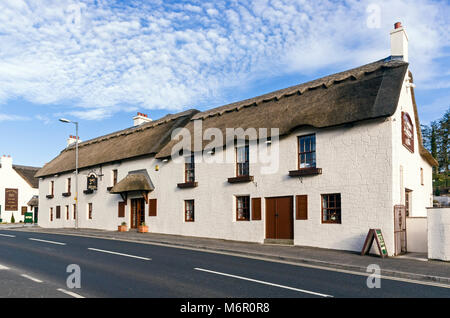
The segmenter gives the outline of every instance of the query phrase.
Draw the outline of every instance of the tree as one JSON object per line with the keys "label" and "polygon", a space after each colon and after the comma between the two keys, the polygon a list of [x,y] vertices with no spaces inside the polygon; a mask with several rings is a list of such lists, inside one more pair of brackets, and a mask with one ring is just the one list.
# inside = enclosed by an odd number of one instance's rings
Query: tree
{"label": "tree", "polygon": [[15,223],[15,220],[13,212],[11,218],[11,223]]}

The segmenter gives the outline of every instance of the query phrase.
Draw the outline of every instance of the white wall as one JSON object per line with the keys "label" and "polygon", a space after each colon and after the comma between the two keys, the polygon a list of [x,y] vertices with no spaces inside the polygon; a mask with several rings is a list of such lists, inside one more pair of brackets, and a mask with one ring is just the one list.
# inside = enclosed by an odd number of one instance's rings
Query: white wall
{"label": "white wall", "polygon": [[433,259],[446,261],[450,261],[450,208],[427,208],[428,216],[428,258]]}
{"label": "white wall", "polygon": [[[27,207],[27,211],[31,211],[30,207],[27,206],[28,201],[34,196],[32,195],[37,195],[39,191],[31,187],[12,167],[12,158],[2,157],[1,159],[2,163],[2,167],[0,169],[0,196],[1,214],[1,218],[3,222],[10,222],[12,214],[14,214],[15,222],[24,221],[24,217],[21,210],[22,207]],[[15,211],[5,211],[5,189],[7,188],[18,189],[18,209]]]}
{"label": "white wall", "polygon": [[427,217],[406,217],[407,239],[407,251],[410,252],[427,253],[428,249],[427,224]]}

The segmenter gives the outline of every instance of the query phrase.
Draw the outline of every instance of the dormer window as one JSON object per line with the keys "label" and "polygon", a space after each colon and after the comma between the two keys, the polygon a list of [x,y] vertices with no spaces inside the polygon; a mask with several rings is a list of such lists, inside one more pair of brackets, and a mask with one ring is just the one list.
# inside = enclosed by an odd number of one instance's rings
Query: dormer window
{"label": "dormer window", "polygon": [[185,182],[187,183],[191,182],[195,182],[195,166],[194,153],[191,153],[191,155],[187,157],[186,156],[185,171]]}
{"label": "dormer window", "polygon": [[249,174],[249,145],[247,144],[244,146],[240,147],[236,147],[236,176],[239,177],[244,176],[248,176]]}

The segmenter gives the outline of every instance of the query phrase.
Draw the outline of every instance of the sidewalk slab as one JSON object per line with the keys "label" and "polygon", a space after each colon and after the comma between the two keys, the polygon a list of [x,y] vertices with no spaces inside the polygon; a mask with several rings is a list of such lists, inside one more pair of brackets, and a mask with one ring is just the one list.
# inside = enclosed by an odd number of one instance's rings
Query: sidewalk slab
{"label": "sidewalk slab", "polygon": [[437,261],[427,260],[424,254],[414,254],[396,257],[381,258],[377,256],[369,255],[362,256],[356,252],[336,250],[299,246],[284,246],[204,238],[152,233],[124,232],[109,231],[90,229],[46,229],[38,227],[20,227],[13,230],[81,236],[129,241],[151,244],[161,244],[184,248],[192,248],[206,251],[226,253],[241,256],[260,258],[277,261],[282,261],[294,263],[363,273],[367,273],[367,267],[372,264],[380,266],[382,275],[399,278],[450,285],[450,263]]}

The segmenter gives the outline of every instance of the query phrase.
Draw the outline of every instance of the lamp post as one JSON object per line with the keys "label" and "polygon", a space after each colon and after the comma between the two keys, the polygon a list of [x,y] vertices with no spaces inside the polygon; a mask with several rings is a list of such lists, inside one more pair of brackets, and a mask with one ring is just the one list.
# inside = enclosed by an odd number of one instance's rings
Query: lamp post
{"label": "lamp post", "polygon": [[75,207],[76,213],[75,228],[78,229],[78,219],[79,215],[78,202],[78,144],[79,140],[78,131],[78,122],[71,121],[67,119],[63,118],[62,118],[58,120],[64,123],[71,123],[75,124],[76,128],[76,149],[75,154],[76,158],[75,169]]}

